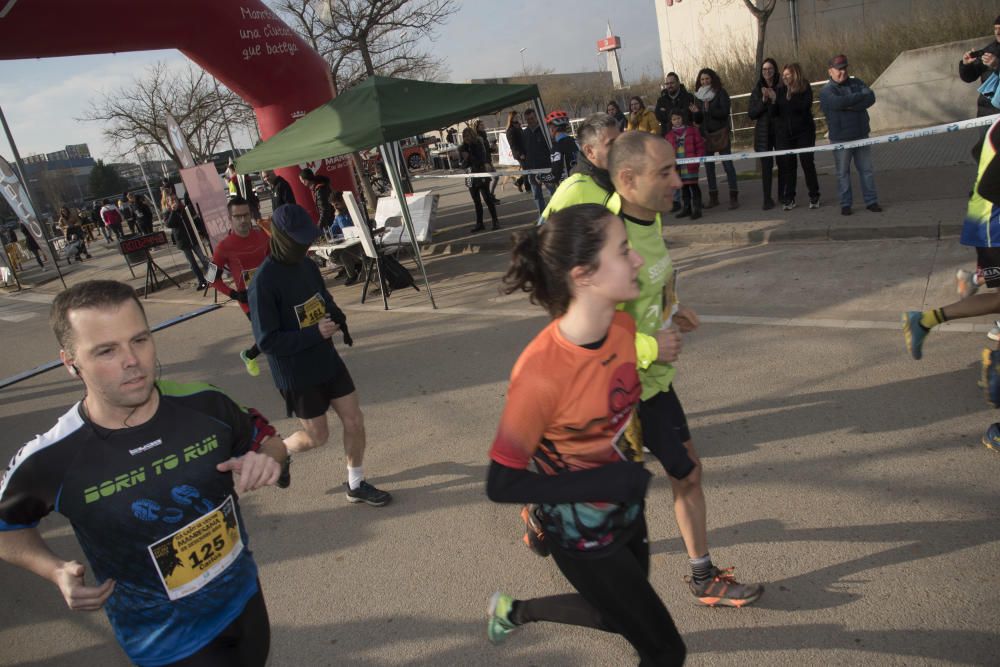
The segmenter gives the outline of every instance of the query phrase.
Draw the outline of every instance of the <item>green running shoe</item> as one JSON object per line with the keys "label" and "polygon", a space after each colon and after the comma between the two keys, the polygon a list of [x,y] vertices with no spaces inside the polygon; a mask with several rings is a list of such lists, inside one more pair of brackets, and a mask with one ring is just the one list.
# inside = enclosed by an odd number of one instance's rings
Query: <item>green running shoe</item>
{"label": "green running shoe", "polygon": [[913,359],[918,360],[922,359],[922,345],[929,332],[920,322],[921,316],[921,311],[909,311],[902,314],[902,321],[904,336],[906,347]]}
{"label": "green running shoe", "polygon": [[517,627],[509,618],[514,600],[511,596],[497,591],[491,596],[488,607],[488,624],[487,633],[490,642],[495,645],[501,644],[512,631]]}
{"label": "green running shoe", "polygon": [[240,356],[241,360],[244,362],[247,371],[250,376],[255,377],[259,376],[260,372],[259,364],[255,358],[252,359],[248,357],[246,351],[241,351]]}

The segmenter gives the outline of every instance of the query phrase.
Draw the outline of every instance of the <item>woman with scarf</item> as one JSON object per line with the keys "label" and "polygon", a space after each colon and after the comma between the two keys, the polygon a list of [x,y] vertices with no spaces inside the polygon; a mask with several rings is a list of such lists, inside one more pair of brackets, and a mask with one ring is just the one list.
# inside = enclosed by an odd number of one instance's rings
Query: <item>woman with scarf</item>
{"label": "woman with scarf", "polygon": [[[695,95],[696,101],[689,106],[694,120],[700,127],[701,133],[705,140],[705,156],[731,154],[730,119],[731,103],[729,94],[723,87],[718,74],[710,68],[704,68],[698,74],[697,80],[699,87]],[[719,205],[718,185],[716,178],[715,162],[706,162],[706,169],[709,191],[709,202],[703,205],[705,209]],[[738,208],[738,184],[735,169],[731,161],[727,160],[722,162],[726,175],[730,193],[730,209]]]}
{"label": "woman with scarf", "polygon": [[606,113],[617,121],[619,131],[623,132],[627,130],[628,121],[617,102],[613,100],[608,102],[606,109]]}
{"label": "woman with scarf", "polygon": [[[775,149],[775,123],[773,119],[778,81],[778,70],[776,60],[767,57],[761,66],[760,77],[750,96],[748,112],[749,117],[756,122],[754,130],[754,150],[758,152],[771,151]],[[772,186],[774,162],[774,157],[765,157],[759,159],[763,192],[763,210],[774,209],[775,203],[772,194]]]}

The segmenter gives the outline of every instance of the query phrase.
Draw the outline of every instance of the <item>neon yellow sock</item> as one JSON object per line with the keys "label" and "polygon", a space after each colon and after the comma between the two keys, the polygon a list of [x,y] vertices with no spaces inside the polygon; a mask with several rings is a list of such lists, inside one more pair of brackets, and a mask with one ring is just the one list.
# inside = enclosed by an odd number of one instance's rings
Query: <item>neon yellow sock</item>
{"label": "neon yellow sock", "polygon": [[929,330],[935,326],[945,321],[946,321],[942,309],[935,309],[933,310],[923,311],[921,315],[920,323],[925,329]]}

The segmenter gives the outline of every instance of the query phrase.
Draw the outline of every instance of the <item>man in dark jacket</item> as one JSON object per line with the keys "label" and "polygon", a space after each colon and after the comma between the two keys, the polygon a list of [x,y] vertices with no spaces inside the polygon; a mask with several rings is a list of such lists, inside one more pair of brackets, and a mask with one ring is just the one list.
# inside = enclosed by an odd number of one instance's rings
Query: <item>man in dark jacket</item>
{"label": "man in dark jacket", "polygon": [[318,176],[310,169],[306,168],[299,172],[299,181],[313,192],[316,208],[320,218],[317,222],[319,230],[326,230],[331,224],[334,218],[334,212],[331,200],[332,191],[328,177]]}
{"label": "man in dark jacket", "polygon": [[[523,128],[525,156],[525,169],[549,169],[551,165],[551,151],[545,137],[545,130],[541,125],[534,109],[529,107],[522,113],[527,127]],[[536,174],[528,177],[539,214],[545,209],[545,201],[541,182]]]}
{"label": "man in dark jacket", "polygon": [[682,110],[687,111],[694,100],[694,96],[680,83],[678,75],[671,71],[666,77],[664,87],[654,109],[654,113],[661,126],[661,134],[665,135],[671,128],[671,114],[676,110]]}
{"label": "man in dark jacket", "polygon": [[292,190],[288,182],[272,170],[265,170],[262,174],[265,179],[269,184],[272,190],[271,203],[272,201],[272,212],[282,205],[297,203]]}
{"label": "man in dark jacket", "polygon": [[[998,16],[993,24],[994,40],[978,51],[970,51],[964,54],[959,65],[959,76],[965,83],[983,82],[1000,67],[1000,16]],[[1000,111],[993,106],[991,100],[983,95],[979,95],[977,102],[977,117],[990,116]]]}
{"label": "man in dark jacket", "polygon": [[349,502],[381,506],[391,501],[391,495],[366,482],[362,465],[366,444],[364,421],[351,375],[333,344],[332,336],[339,331],[348,347],[353,344],[346,322],[346,316],[333,300],[315,263],[307,257],[309,247],[321,233],[304,208],[290,204],[278,208],[273,214],[269,256],[258,267],[248,288],[248,299],[255,340],[260,350],[266,354],[275,384],[285,400],[288,416],[298,416],[303,428],[285,440],[288,451],[296,454],[323,445],[329,438],[328,412],[331,407],[342,422],[348,477],[346,496]]}
{"label": "man in dark jacket", "polygon": [[[165,226],[170,229],[174,243],[184,255],[194,275],[198,281],[197,290],[201,291],[207,289],[208,285],[204,275],[209,263],[202,250],[197,234],[188,220],[181,202],[175,194],[170,194],[168,198],[168,209],[166,213]],[[201,261],[201,267],[196,260],[195,256]]]}
{"label": "man in dark jacket", "polygon": [[[830,79],[820,92],[820,106],[826,117],[831,143],[845,142],[868,138],[870,132],[870,123],[867,109],[875,103],[875,94],[864,82],[848,75],[848,58],[841,54],[830,59],[828,72]],[[872,212],[882,212],[875,187],[873,162],[870,145],[833,151],[837,170],[842,215],[851,215],[853,200],[851,185],[850,164],[852,158],[858,172],[866,208]]]}

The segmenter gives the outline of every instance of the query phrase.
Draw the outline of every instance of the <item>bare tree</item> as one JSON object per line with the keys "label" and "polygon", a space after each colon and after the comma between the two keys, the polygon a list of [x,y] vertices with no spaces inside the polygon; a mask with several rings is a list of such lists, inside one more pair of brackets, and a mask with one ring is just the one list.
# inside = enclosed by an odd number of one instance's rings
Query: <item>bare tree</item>
{"label": "bare tree", "polygon": [[174,72],[163,62],[157,62],[120,89],[102,93],[91,101],[90,109],[79,120],[103,123],[103,134],[122,155],[145,148],[158,147],[180,166],[180,161],[167,138],[166,113],[173,115],[182,129],[196,161],[203,161],[219,149],[226,134],[225,122],[219,109],[225,109],[225,117],[232,126],[247,128],[256,122],[251,108],[228,89],[215,87],[211,78],[204,70],[190,63],[179,72]]}
{"label": "bare tree", "polygon": [[291,26],[329,63],[336,91],[346,90],[371,75],[414,78],[424,80],[439,80],[446,72],[445,63],[420,47],[426,38],[433,40],[436,31],[458,7],[453,0],[272,0],[271,6],[288,20]]}
{"label": "bare tree", "polygon": [[766,29],[768,21],[776,6],[776,0],[742,0],[756,20],[757,24],[757,38],[755,54],[755,66],[754,71],[759,72],[763,62],[764,56]]}

